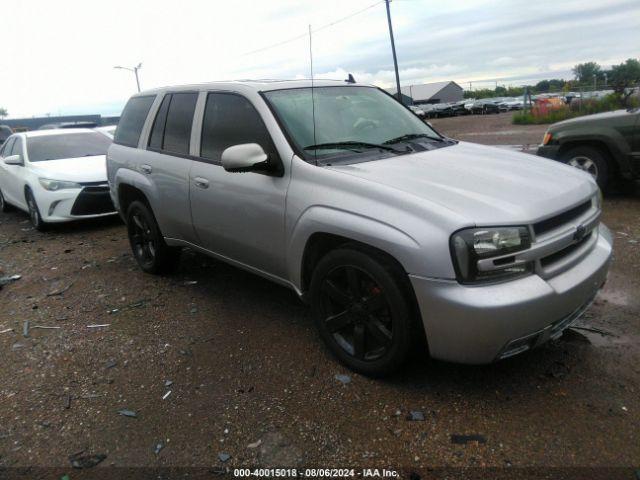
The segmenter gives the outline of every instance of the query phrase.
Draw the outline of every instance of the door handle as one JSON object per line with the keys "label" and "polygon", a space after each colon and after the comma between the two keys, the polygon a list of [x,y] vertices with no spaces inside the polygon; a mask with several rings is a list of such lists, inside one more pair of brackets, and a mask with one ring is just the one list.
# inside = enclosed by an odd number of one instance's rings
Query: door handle
{"label": "door handle", "polygon": [[151,174],[152,172],[152,167],[146,164],[142,164],[141,166],[140,164],[140,171],[143,173],[147,174]]}
{"label": "door handle", "polygon": [[200,188],[205,189],[207,189],[209,186],[209,182],[208,180],[201,177],[195,177],[194,180],[195,185]]}

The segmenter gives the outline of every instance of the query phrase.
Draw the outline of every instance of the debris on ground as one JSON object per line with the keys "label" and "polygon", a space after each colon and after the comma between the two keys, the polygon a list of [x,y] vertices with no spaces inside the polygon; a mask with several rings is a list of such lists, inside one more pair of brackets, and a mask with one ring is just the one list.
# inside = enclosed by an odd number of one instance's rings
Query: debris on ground
{"label": "debris on ground", "polygon": [[32,329],[43,329],[47,330],[52,329],[50,330],[57,329],[61,329],[61,327],[59,326],[48,326],[36,325],[29,328]]}
{"label": "debris on ground", "polygon": [[219,452],[218,457],[221,462],[227,462],[231,457],[231,455],[227,453],[220,453]]}
{"label": "debris on ground", "polygon": [[569,373],[569,369],[563,362],[555,361],[551,366],[546,372],[547,376],[549,376],[557,379],[565,377]]}
{"label": "debris on ground", "polygon": [[597,333],[603,336],[614,336],[612,333],[598,328],[593,327],[581,326],[576,326],[574,325],[569,328],[576,330],[580,330],[587,331],[594,333]]}
{"label": "debris on ground", "polygon": [[87,325],[87,328],[101,328],[108,327],[111,325],[109,324],[95,324],[93,325]]}
{"label": "debris on ground", "polygon": [[252,449],[254,449],[258,447],[262,444],[262,440],[260,438],[258,441],[251,443],[247,445],[247,448]]}
{"label": "debris on ground", "polygon": [[95,467],[107,458],[107,455],[103,454],[89,455],[81,455],[85,452],[81,452],[69,456],[69,459],[73,468],[78,469],[86,469]]}
{"label": "debris on ground", "polygon": [[195,285],[199,282],[197,281],[186,281],[182,283],[184,284],[182,285],[188,286]]}
{"label": "debris on ground", "polygon": [[165,387],[168,387],[172,385],[173,383],[174,382],[170,380],[166,380],[164,384]]}
{"label": "debris on ground", "polygon": [[424,413],[420,411],[410,411],[410,412],[407,416],[407,420],[412,421],[424,421],[425,419]]}
{"label": "debris on ground", "polygon": [[29,320],[25,320],[23,324],[23,335],[25,338],[29,336]]}
{"label": "debris on ground", "polygon": [[463,445],[472,442],[476,442],[480,444],[485,444],[487,440],[483,435],[477,434],[462,435],[458,434],[451,434],[451,443],[456,444]]}
{"label": "debris on ground", "polygon": [[110,360],[106,363],[105,367],[106,369],[110,369],[116,367],[117,365],[117,361],[114,360]]}
{"label": "debris on ground", "polygon": [[343,384],[347,384],[351,382],[351,378],[349,375],[341,374],[336,374],[334,378]]}
{"label": "debris on ground", "polygon": [[46,294],[47,297],[56,296],[62,295],[63,294],[67,291],[73,286],[73,281],[66,286],[59,289],[54,290]]}
{"label": "debris on ground", "polygon": [[8,329],[1,330],[0,333],[1,334],[12,332],[15,330],[12,328],[6,328]]}
{"label": "debris on ground", "polygon": [[165,395],[161,398],[164,400],[165,400],[169,397],[172,392],[170,389],[169,391],[165,393]]}
{"label": "debris on ground", "polygon": [[161,442],[160,442],[155,445],[154,450],[155,455],[158,455],[164,447],[164,444]]}
{"label": "debris on ground", "polygon": [[137,418],[137,413],[133,411],[125,409],[121,410],[119,410],[118,413],[119,415],[132,418]]}
{"label": "debris on ground", "polygon": [[22,275],[12,275],[10,276],[6,276],[0,277],[0,288],[1,290],[3,286],[16,281],[20,279]]}
{"label": "debris on ground", "polygon": [[71,396],[69,395],[65,395],[64,400],[64,408],[66,409],[70,409],[71,405]]}

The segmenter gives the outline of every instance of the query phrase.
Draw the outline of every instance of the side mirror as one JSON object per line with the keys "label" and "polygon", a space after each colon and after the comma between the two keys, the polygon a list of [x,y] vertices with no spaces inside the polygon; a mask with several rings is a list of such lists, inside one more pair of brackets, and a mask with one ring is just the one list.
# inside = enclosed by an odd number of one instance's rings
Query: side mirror
{"label": "side mirror", "polygon": [[22,166],[23,164],[22,156],[18,154],[17,155],[13,155],[9,156],[4,159],[4,163],[8,165],[15,165]]}
{"label": "side mirror", "polygon": [[268,166],[268,156],[260,145],[253,143],[236,145],[229,147],[223,151],[221,158],[223,168],[229,172],[249,172],[255,170],[265,170]]}

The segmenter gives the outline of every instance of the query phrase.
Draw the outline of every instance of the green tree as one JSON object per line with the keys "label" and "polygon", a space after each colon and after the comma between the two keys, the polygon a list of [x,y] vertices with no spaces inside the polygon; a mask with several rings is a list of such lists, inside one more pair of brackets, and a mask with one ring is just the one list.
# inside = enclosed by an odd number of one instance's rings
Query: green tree
{"label": "green tree", "polygon": [[0,107],[0,118],[3,119],[7,116],[8,116],[8,110],[7,112],[6,108]]}
{"label": "green tree", "polygon": [[626,89],[639,83],[640,83],[640,61],[630,58],[623,63],[613,66],[609,74],[609,83],[613,86],[616,93],[620,94],[624,94]]}
{"label": "green tree", "polygon": [[595,75],[598,79],[603,77],[603,73],[600,65],[595,62],[587,62],[585,63],[578,64],[573,67],[572,71],[575,77],[579,83],[592,83]]}

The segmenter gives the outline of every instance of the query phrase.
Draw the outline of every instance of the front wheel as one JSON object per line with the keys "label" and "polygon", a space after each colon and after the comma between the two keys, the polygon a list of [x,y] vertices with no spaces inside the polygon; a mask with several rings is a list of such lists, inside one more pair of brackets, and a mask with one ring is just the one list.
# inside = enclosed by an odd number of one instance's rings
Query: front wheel
{"label": "front wheel", "polygon": [[369,376],[382,376],[397,370],[405,361],[412,348],[414,339],[418,336],[412,331],[416,324],[416,311],[412,303],[412,297],[407,290],[406,274],[389,261],[356,249],[342,248],[329,253],[318,264],[313,274],[310,290],[313,312],[320,335],[331,351],[350,369]]}
{"label": "front wheel", "polygon": [[562,156],[562,161],[568,165],[575,167],[588,173],[593,177],[602,191],[606,190],[609,180],[609,165],[608,158],[599,149],[589,146],[579,146],[571,149]]}
{"label": "front wheel", "polygon": [[1,190],[0,191],[0,212],[4,213],[10,211],[10,206],[6,201]]}
{"label": "front wheel", "polygon": [[154,274],[167,273],[175,269],[179,261],[180,249],[175,247],[169,247],[164,240],[153,214],[148,206],[140,201],[133,201],[127,211],[127,227],[129,240],[135,259],[143,271]]}
{"label": "front wheel", "polygon": [[27,203],[30,220],[34,228],[39,231],[46,231],[49,225],[49,224],[43,221],[37,203],[33,194],[31,190],[27,190],[25,195]]}

